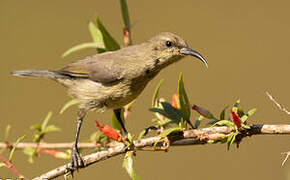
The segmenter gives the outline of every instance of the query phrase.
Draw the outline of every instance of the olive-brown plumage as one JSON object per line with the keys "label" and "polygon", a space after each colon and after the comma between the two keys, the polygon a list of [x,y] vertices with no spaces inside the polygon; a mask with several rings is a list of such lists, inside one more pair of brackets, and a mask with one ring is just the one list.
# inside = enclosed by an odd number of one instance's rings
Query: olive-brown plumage
{"label": "olive-brown plumage", "polygon": [[178,36],[169,32],[165,32],[158,35],[143,43],[137,45],[131,46],[115,51],[98,54],[71,63],[59,70],[54,71],[44,70],[27,70],[13,71],[11,74],[15,76],[23,76],[42,77],[52,79],[58,82],[68,88],[68,93],[79,101],[78,123],[75,141],[75,145],[72,152],[72,168],[77,168],[83,164],[77,148],[77,142],[82,121],[87,112],[91,110],[98,111],[103,111],[107,109],[113,109],[125,133],[127,133],[125,127],[120,118],[120,108],[134,100],[143,90],[146,86],[148,82],[158,74],[160,70],[173,63],[176,62],[186,55],[190,55],[198,58],[207,66],[205,59],[198,53],[188,47],[185,41]]}

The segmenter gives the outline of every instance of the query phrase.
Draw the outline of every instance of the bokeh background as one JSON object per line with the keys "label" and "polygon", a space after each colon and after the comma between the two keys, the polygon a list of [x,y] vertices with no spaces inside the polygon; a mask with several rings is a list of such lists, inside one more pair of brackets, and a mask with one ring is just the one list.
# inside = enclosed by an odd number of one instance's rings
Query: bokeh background
{"label": "bokeh background", "polygon": [[[193,103],[206,107],[217,115],[227,105],[232,105],[239,97],[245,110],[257,106],[258,112],[250,119],[250,123],[281,124],[290,124],[289,116],[279,110],[266,96],[265,91],[271,92],[280,103],[290,108],[289,95],[289,75],[290,55],[289,50],[290,34],[290,20],[289,1],[255,1],[251,0],[237,1],[224,0],[214,1],[181,0],[177,1],[154,0],[138,1],[128,0],[130,15],[133,24],[132,35],[134,43],[142,42],[162,31],[174,32],[186,39],[189,45],[203,54],[209,62],[209,70],[198,61],[187,58],[163,70],[148,86],[136,102],[127,123],[127,130],[136,135],[145,127],[150,126],[153,115],[148,110],[151,104],[151,98],[155,87],[161,78],[165,79],[160,94],[169,100],[176,89],[178,75],[182,70],[188,95]],[[107,0],[58,1],[54,0],[49,1],[29,0],[24,1],[8,0],[0,0],[0,114],[0,140],[3,139],[5,126],[9,123],[12,127],[9,140],[12,141],[25,134],[29,137],[25,141],[31,141],[32,130],[29,129],[32,124],[41,123],[48,111],[52,110],[54,114],[50,123],[62,128],[62,132],[49,134],[45,140],[49,142],[71,142],[75,133],[76,119],[76,107],[71,108],[62,115],[58,114],[59,110],[69,99],[63,87],[49,80],[17,78],[8,75],[13,70],[30,68],[41,69],[58,69],[73,60],[94,54],[96,50],[90,49],[81,51],[62,59],[61,54],[67,49],[79,43],[92,41],[87,26],[98,15],[112,35],[122,44],[122,23],[119,1]],[[143,179],[262,179],[266,180],[279,179],[290,179],[290,162],[281,168],[283,157],[280,153],[290,150],[289,136],[257,136],[244,139],[239,149],[232,147],[228,152],[225,144],[179,147],[171,147],[168,153],[158,152],[138,152],[135,161],[135,168],[138,175]],[[75,174],[75,179],[129,179],[129,175],[121,168],[123,155],[91,166]],[[26,157],[20,150],[14,154],[14,165],[21,173],[30,178],[63,164],[68,161],[55,159],[46,155],[39,156],[34,164],[29,164]],[[82,128],[80,141],[88,140],[90,134],[96,130],[93,120],[97,119],[101,122],[110,124],[110,112],[102,114],[90,113]],[[0,178],[14,177],[8,168],[0,168]],[[197,114],[193,113],[192,118],[196,118]]]}

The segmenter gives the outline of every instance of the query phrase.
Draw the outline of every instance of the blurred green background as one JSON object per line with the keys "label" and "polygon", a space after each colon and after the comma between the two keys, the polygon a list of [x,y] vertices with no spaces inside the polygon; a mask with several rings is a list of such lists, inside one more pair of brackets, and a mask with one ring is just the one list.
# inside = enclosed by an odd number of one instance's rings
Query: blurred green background
{"label": "blurred green background", "polygon": [[[151,105],[151,98],[155,87],[161,78],[165,79],[160,94],[169,100],[176,89],[179,72],[183,71],[186,89],[191,102],[206,107],[217,115],[226,105],[232,105],[239,97],[245,110],[256,106],[259,110],[249,121],[253,123],[280,124],[290,122],[289,116],[279,110],[266,96],[265,91],[269,91],[283,104],[290,109],[289,94],[289,70],[290,60],[289,45],[290,20],[289,1],[257,1],[249,0],[234,2],[229,0],[213,1],[182,0],[176,1],[155,0],[139,1],[128,0],[130,16],[133,26],[132,33],[133,43],[142,42],[162,31],[169,31],[181,35],[190,46],[204,55],[210,64],[208,70],[198,61],[187,58],[163,70],[147,87],[137,100],[127,123],[127,130],[136,135],[145,127],[150,126],[153,115],[147,110]],[[80,51],[62,59],[61,54],[69,48],[79,43],[92,41],[87,26],[98,15],[107,28],[118,41],[122,44],[122,30],[123,25],[120,9],[119,1],[81,0],[83,1],[57,0],[46,1],[34,0],[19,1],[13,0],[0,0],[0,80],[1,84],[0,93],[0,129],[0,136],[2,140],[6,125],[11,124],[12,128],[9,140],[12,141],[25,134],[31,137],[30,125],[41,122],[50,109],[55,113],[50,122],[63,129],[61,133],[52,133],[45,138],[46,142],[72,142],[76,125],[76,107],[71,108],[62,115],[58,115],[60,108],[70,99],[62,86],[48,80],[10,77],[9,73],[13,70],[32,68],[39,69],[58,69],[73,60],[94,54],[94,49]],[[282,157],[281,152],[290,151],[289,136],[256,136],[244,139],[239,149],[232,147],[228,152],[225,144],[179,147],[171,147],[168,153],[158,152],[138,152],[135,161],[136,173],[143,179],[265,179],[290,179],[290,162],[281,168]],[[118,157],[98,163],[76,173],[75,179],[130,179],[121,165],[123,156]],[[14,156],[14,165],[21,173],[30,178],[63,164],[68,161],[55,159],[46,155],[41,155],[34,164],[29,164],[22,152],[17,151]],[[82,128],[80,140],[84,141],[88,139],[90,134],[96,130],[93,120],[97,119],[101,122],[110,124],[111,111],[103,114],[90,113]],[[0,167],[0,178],[7,178],[13,176],[9,169]],[[194,112],[193,119],[197,116]]]}

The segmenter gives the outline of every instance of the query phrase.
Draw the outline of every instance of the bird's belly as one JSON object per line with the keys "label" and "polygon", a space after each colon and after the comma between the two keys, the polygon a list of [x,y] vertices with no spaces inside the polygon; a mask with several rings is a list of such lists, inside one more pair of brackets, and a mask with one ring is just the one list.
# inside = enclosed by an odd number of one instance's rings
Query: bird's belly
{"label": "bird's belly", "polygon": [[135,82],[123,80],[115,84],[104,85],[100,83],[92,81],[88,79],[79,79],[73,81],[78,81],[72,83],[75,85],[69,86],[69,94],[80,101],[80,108],[83,108],[89,110],[105,111],[107,109],[115,109],[120,108],[124,106],[134,100],[143,90],[148,82],[133,83]]}

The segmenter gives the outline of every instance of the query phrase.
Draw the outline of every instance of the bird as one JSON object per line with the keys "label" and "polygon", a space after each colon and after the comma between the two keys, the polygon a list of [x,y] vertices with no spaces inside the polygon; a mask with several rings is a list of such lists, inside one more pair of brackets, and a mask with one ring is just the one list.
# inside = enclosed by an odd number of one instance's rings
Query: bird
{"label": "bird", "polygon": [[84,165],[77,146],[81,127],[84,118],[89,111],[103,112],[109,109],[113,110],[126,136],[128,132],[121,118],[121,108],[136,99],[141,93],[149,82],[163,69],[171,64],[177,62],[187,55],[195,57],[208,67],[208,63],[202,55],[189,47],[185,40],[175,34],[168,32],[163,32],[140,44],[130,46],[114,51],[110,51],[98,54],[74,61],[60,69],[56,70],[38,70],[32,69],[12,71],[10,75],[25,77],[33,77],[51,79],[66,87],[69,95],[76,99],[79,103],[77,115],[77,125],[71,157],[71,169],[78,169]]}

